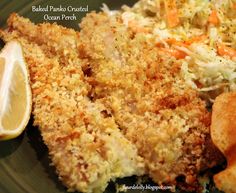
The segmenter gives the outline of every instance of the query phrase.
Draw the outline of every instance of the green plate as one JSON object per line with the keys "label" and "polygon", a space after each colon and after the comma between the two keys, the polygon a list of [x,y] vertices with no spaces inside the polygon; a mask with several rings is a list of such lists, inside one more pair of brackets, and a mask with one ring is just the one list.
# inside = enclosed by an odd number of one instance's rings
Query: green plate
{"label": "green plate", "polygon": [[[48,155],[47,147],[43,143],[38,129],[32,126],[32,119],[27,127],[26,131],[16,139],[8,141],[0,142],[0,193],[67,193],[66,188],[59,182],[54,168],[50,166],[50,162]],[[73,7],[84,7],[88,6],[88,11],[99,10],[103,3],[105,3],[112,9],[118,9],[121,5],[126,4],[132,5],[137,0],[65,0],[67,1],[55,0],[0,0],[0,27],[3,28],[6,26],[6,21],[8,17],[12,12],[16,12],[23,16],[31,19],[32,21],[37,23],[45,21],[44,16],[45,12],[36,12],[32,11],[32,6],[37,6],[41,5],[41,7],[52,6],[58,7],[59,6],[66,7],[70,5]],[[78,29],[78,24],[82,17],[86,16],[86,12],[79,12],[75,13],[76,21],[64,21],[66,20],[56,21],[61,25]],[[125,184],[128,186],[135,184],[137,179],[132,177],[118,180],[118,184]],[[115,184],[111,182],[107,188],[106,193],[115,193]],[[48,12],[47,15],[61,15],[62,12],[58,13]],[[141,192],[140,189],[126,191],[129,192]],[[146,184],[151,186],[156,185],[149,181]],[[155,192],[151,190],[145,190],[144,192]],[[154,191],[158,193],[162,191]],[[0,46],[3,46],[2,41]],[[74,13],[67,13],[68,15]],[[55,22],[54,20],[49,22]],[[170,191],[165,191],[166,193]]]}

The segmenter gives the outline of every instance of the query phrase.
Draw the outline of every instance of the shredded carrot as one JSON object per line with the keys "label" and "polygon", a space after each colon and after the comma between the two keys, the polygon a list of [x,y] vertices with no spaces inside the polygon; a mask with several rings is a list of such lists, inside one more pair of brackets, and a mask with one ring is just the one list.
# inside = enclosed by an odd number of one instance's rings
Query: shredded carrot
{"label": "shredded carrot", "polygon": [[185,44],[185,42],[179,41],[173,38],[169,38],[165,40],[167,41],[166,42],[171,45],[174,45],[186,47],[189,45]]}
{"label": "shredded carrot", "polygon": [[171,27],[175,27],[179,25],[180,21],[178,13],[178,10],[176,4],[176,0],[166,0],[165,2],[165,6],[166,12],[167,22],[169,26],[169,27],[173,28]]}
{"label": "shredded carrot", "polygon": [[201,42],[207,39],[207,35],[199,35],[201,36],[196,36],[191,38],[188,40],[184,41],[185,44],[190,45],[191,45],[192,43]]}
{"label": "shredded carrot", "polygon": [[233,6],[234,9],[236,9],[236,3],[234,3]]}
{"label": "shredded carrot", "polygon": [[166,41],[167,43],[173,45],[171,44],[179,46],[187,47],[192,44],[197,42],[201,42],[207,39],[207,36],[205,35],[199,35],[201,36],[196,36],[189,39],[185,41],[179,41],[173,38],[168,38]]}
{"label": "shredded carrot", "polygon": [[222,56],[230,56],[228,57],[232,58],[236,57],[236,50],[230,47],[228,47],[221,43],[220,42],[217,46],[217,50],[219,55]]}
{"label": "shredded carrot", "polygon": [[[187,47],[191,45],[192,43],[204,41],[208,37],[205,35],[201,35],[199,36],[193,37],[188,40],[184,41],[179,41],[173,38],[169,38],[165,40],[164,41],[168,43],[170,45],[185,47]],[[160,48],[160,52],[162,52],[164,54],[168,54],[175,57],[177,59],[182,59],[186,57],[188,55],[185,52],[178,50],[172,47],[170,48],[165,48],[163,44],[159,42],[155,45]]]}
{"label": "shredded carrot", "polygon": [[[183,47],[187,47],[188,45],[183,42],[177,40],[173,38],[170,38],[163,40],[170,45],[180,46]],[[164,44],[161,42],[159,42],[155,44],[157,45],[155,46],[160,47],[164,47]]]}
{"label": "shredded carrot", "polygon": [[184,52],[176,49],[170,48],[160,48],[160,51],[164,53],[165,55],[166,53],[176,58],[177,59],[182,59],[186,57],[188,55]]}
{"label": "shredded carrot", "polygon": [[216,10],[212,10],[212,11],[208,19],[209,23],[213,24],[214,25],[218,25],[220,22],[218,15]]}

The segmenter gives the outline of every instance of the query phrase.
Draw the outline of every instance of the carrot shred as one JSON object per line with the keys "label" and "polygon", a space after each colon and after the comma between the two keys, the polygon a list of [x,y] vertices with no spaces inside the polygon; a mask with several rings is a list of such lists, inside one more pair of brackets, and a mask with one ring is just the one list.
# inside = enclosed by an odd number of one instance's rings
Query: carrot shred
{"label": "carrot shred", "polygon": [[217,50],[219,55],[222,56],[230,56],[228,57],[232,58],[236,57],[236,50],[230,47],[223,45],[225,44],[219,43],[217,46]]}
{"label": "carrot shred", "polygon": [[207,35],[199,35],[201,36],[196,36],[191,38],[188,40],[184,41],[185,44],[190,45],[191,45],[192,43],[201,42],[207,39]]}
{"label": "carrot shred", "polygon": [[218,15],[216,10],[212,10],[212,11],[208,19],[209,23],[213,24],[214,25],[218,25],[220,22]]}
{"label": "carrot shred", "polygon": [[169,26],[170,27],[172,28],[178,26],[180,22],[179,16],[178,14],[178,10],[176,4],[176,0],[166,0],[165,2],[165,6],[166,12],[167,22]]}
{"label": "carrot shred", "polygon": [[187,47],[188,46],[185,42],[179,41],[173,38],[168,38],[166,41],[168,44],[180,46]]}
{"label": "carrot shred", "polygon": [[173,38],[168,38],[166,41],[167,43],[173,45],[171,44],[179,46],[187,47],[193,43],[200,42],[201,42],[207,39],[207,36],[205,35],[199,35],[201,36],[196,36],[189,39],[185,41],[179,41]]}
{"label": "carrot shred", "polygon": [[160,51],[165,54],[167,53],[168,54],[176,58],[177,59],[182,59],[186,57],[188,55],[184,52],[176,49],[170,48],[160,48]]}
{"label": "carrot shred", "polygon": [[[191,45],[192,43],[204,41],[208,37],[205,35],[201,35],[199,36],[193,37],[188,40],[184,41],[179,41],[173,38],[169,38],[165,40],[170,46],[174,45],[175,46],[187,47]],[[172,47],[171,48],[167,48],[163,47],[164,45],[160,42],[159,42],[155,45],[160,48],[160,52],[164,54],[168,54],[175,57],[177,59],[182,59],[186,57],[187,55],[186,53],[180,50],[178,50]]]}
{"label": "carrot shred", "polygon": [[236,3],[234,3],[233,6],[234,9],[236,9]]}

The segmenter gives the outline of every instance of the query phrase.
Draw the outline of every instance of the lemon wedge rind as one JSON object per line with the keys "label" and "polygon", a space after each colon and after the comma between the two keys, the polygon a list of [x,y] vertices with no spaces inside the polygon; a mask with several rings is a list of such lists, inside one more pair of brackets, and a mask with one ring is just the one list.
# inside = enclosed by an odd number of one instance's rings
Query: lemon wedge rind
{"label": "lemon wedge rind", "polygon": [[11,41],[6,44],[2,50],[0,54],[0,140],[5,140],[14,138],[18,136],[23,132],[29,121],[32,107],[32,96],[31,92],[29,75],[27,66],[24,59],[23,51],[19,42],[17,41]]}

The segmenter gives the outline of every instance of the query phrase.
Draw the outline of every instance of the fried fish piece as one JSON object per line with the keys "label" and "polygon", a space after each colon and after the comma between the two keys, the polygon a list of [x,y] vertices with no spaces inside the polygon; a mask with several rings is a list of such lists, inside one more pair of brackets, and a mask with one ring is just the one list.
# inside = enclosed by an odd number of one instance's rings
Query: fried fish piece
{"label": "fried fish piece", "polygon": [[214,182],[218,188],[226,193],[236,193],[236,185],[235,187],[236,179],[236,92],[232,92],[230,93],[226,93],[222,94],[216,98],[213,107],[212,115],[211,134],[212,139],[214,143],[220,150],[224,154],[227,159],[227,168],[214,176]]}
{"label": "fried fish piece", "polygon": [[84,81],[84,75],[81,69],[81,62],[77,51],[80,39],[78,33],[71,29],[68,29],[58,25],[45,23],[36,25],[32,23],[27,19],[21,17],[16,14],[12,14],[8,20],[8,28],[0,31],[0,36],[7,42],[13,39],[19,41],[23,48],[25,58],[29,68],[33,98],[33,110],[34,124],[39,127],[44,141],[48,148],[52,162],[55,166],[60,179],[67,187],[69,191],[94,192],[103,192],[109,181],[119,177],[124,177],[134,175],[142,175],[144,171],[143,159],[137,155],[137,149],[134,144],[127,140],[120,131],[113,117],[103,115],[106,110],[103,104],[97,102],[93,102],[87,97],[90,86]]}
{"label": "fried fish piece", "polygon": [[139,153],[144,159],[150,177],[158,184],[167,184],[174,185],[178,184],[178,176],[183,177],[185,186],[188,190],[196,191],[199,187],[197,176],[200,171],[218,164],[221,157],[219,151],[215,148],[210,139],[210,131],[209,131],[211,115],[205,107],[205,102],[199,97],[197,92],[189,87],[183,79],[181,73],[181,62],[160,53],[158,48],[155,44],[155,38],[145,32],[135,33],[122,22],[122,13],[117,13],[113,16],[103,13],[91,13],[84,18],[81,24],[81,43],[80,49],[81,55],[88,61],[84,66],[89,69],[89,73],[86,79],[91,86],[90,94],[95,101],[99,101],[105,105],[113,115],[122,130],[123,134],[136,145]]}

